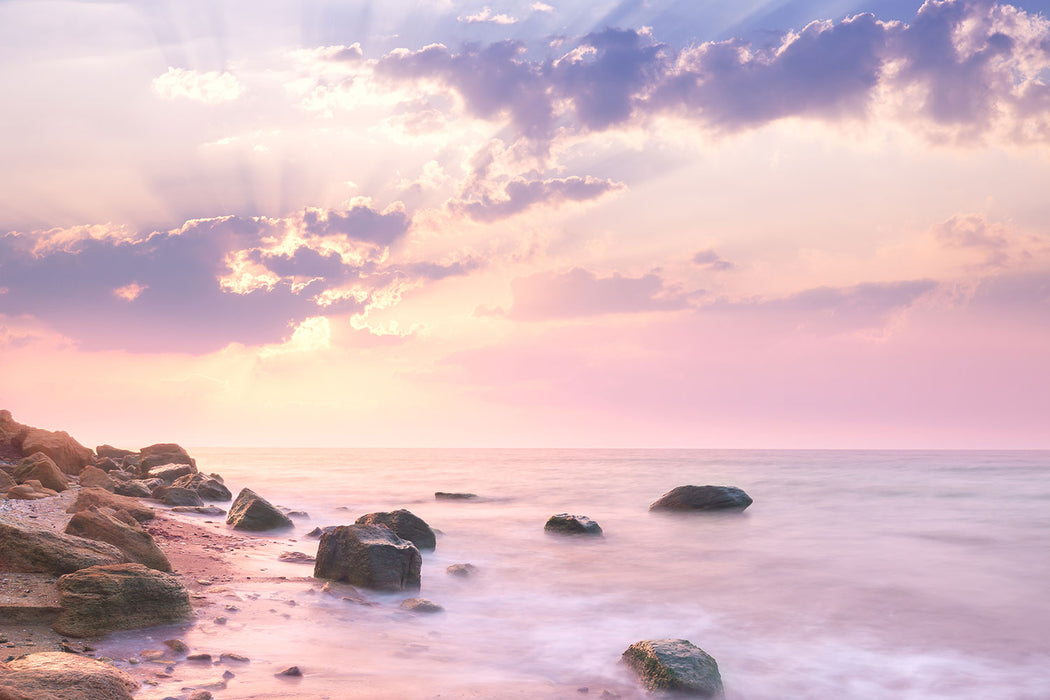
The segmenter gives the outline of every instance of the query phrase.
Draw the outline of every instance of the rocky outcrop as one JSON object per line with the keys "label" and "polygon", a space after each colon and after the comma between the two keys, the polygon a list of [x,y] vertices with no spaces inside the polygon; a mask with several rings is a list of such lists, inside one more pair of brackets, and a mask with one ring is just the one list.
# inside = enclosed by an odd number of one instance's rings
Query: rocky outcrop
{"label": "rocky outcrop", "polygon": [[314,572],[315,577],[348,583],[352,585],[381,590],[393,591],[418,588],[420,584],[421,555],[413,544],[400,538],[389,528],[384,526],[355,524],[327,529],[322,533],[319,543]]}
{"label": "rocky outcrop", "polygon": [[189,489],[177,487],[169,487],[165,490],[161,500],[165,505],[176,506],[203,506],[204,504],[201,498],[196,492]]}
{"label": "rocky outcrop", "polygon": [[115,547],[111,545],[28,525],[0,515],[0,571],[11,572],[66,574],[88,567],[106,564],[118,564],[126,561],[125,556]]}
{"label": "rocky outcrop", "polygon": [[171,572],[171,565],[150,534],[138,524],[136,520],[125,511],[119,511],[108,508],[92,508],[73,515],[65,530],[67,534],[111,544],[120,550],[130,562],[136,562],[157,570],[167,572]]}
{"label": "rocky outcrop", "polygon": [[186,475],[196,473],[196,467],[189,464],[179,464],[168,463],[150,468],[149,468],[145,475],[149,478],[158,478],[170,484],[179,478]]}
{"label": "rocky outcrop", "polygon": [[573,515],[566,513],[562,513],[551,516],[544,525],[544,530],[548,532],[562,534],[602,535],[602,529],[596,522],[585,516]]}
{"label": "rocky outcrop", "polygon": [[26,457],[19,462],[14,472],[13,477],[17,483],[23,483],[30,480],[39,481],[42,486],[57,492],[67,490],[69,482],[66,475],[48,455],[38,451]]}
{"label": "rocky outcrop", "polygon": [[642,641],[631,645],[623,654],[622,661],[635,672],[644,686],[651,692],[670,692],[680,695],[721,700],[724,696],[723,685],[716,661],[701,649],[684,639],[659,639]]}
{"label": "rocky outcrop", "polygon": [[252,531],[262,531],[283,528],[289,528],[293,526],[292,521],[271,504],[248,488],[243,488],[231,505],[226,522],[236,529]]}
{"label": "rocky outcrop", "polygon": [[119,463],[125,456],[137,455],[138,453],[132,450],[123,449],[117,448],[107,444],[97,446],[95,451],[98,458],[109,458]]}
{"label": "rocky outcrop", "polygon": [[163,573],[137,563],[89,567],[61,577],[57,583],[63,611],[52,627],[61,634],[74,637],[100,636],[118,630],[136,629],[180,622],[193,617],[188,594],[174,575]]}
{"label": "rocky outcrop", "polygon": [[4,700],[131,700],[138,685],[129,674],[107,663],[75,654],[62,652],[43,652],[28,655],[0,665],[0,697]]}
{"label": "rocky outcrop", "polygon": [[39,481],[35,480],[29,480],[24,483],[13,487],[7,490],[6,497],[10,499],[19,500],[37,500],[57,496],[59,492],[43,487]]}
{"label": "rocky outcrop", "polygon": [[136,521],[143,522],[151,520],[155,517],[153,509],[142,504],[135,498],[114,494],[99,488],[83,488],[79,492],[75,501],[67,510],[68,513],[75,513],[95,507],[106,507],[114,509],[127,511]]}
{"label": "rocky outcrop", "polygon": [[90,465],[85,467],[80,473],[79,478],[81,487],[95,487],[102,488],[113,493],[115,489],[115,484],[113,479],[103,469]]}
{"label": "rocky outcrop", "polygon": [[400,509],[390,512],[381,512],[366,514],[357,519],[356,524],[361,525],[380,525],[388,527],[399,537],[412,543],[420,550],[433,550],[436,546],[436,535],[426,522],[406,509]]}
{"label": "rocky outcrop", "polygon": [[743,510],[753,503],[752,499],[740,488],[728,486],[713,486],[709,485],[701,486],[690,485],[676,487],[664,495],[650,506],[650,511],[696,511],[719,510]]}
{"label": "rocky outcrop", "polygon": [[79,443],[63,430],[55,432],[33,428],[28,430],[22,444],[23,455],[31,455],[37,452],[42,452],[52,459],[57,466],[66,474],[77,475],[83,467],[94,463],[95,457],[93,452]]}
{"label": "rocky outcrop", "polygon": [[183,475],[175,480],[172,485],[176,487],[185,488],[195,491],[201,499],[215,501],[229,501],[233,498],[230,490],[219,480],[213,477],[198,473]]}

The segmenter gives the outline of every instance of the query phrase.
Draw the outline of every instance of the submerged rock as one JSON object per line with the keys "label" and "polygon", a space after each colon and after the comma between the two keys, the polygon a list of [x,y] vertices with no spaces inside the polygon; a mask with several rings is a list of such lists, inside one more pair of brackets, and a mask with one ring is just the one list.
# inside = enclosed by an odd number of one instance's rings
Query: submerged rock
{"label": "submerged rock", "polygon": [[668,691],[681,695],[721,700],[724,696],[723,686],[716,661],[703,650],[684,639],[659,639],[642,641],[631,645],[622,656],[622,661],[635,672],[645,687],[653,692]]}
{"label": "submerged rock", "polygon": [[433,550],[436,546],[436,537],[434,532],[426,522],[406,509],[400,509],[390,512],[380,512],[367,514],[357,519],[356,524],[361,525],[379,525],[388,527],[400,538],[409,541],[421,550]]}
{"label": "submerged rock", "polygon": [[573,515],[566,513],[562,513],[550,517],[544,526],[545,531],[562,534],[602,535],[602,529],[596,522],[585,516]]}
{"label": "submerged rock", "polygon": [[66,490],[69,484],[67,476],[48,455],[38,451],[29,455],[20,461],[16,467],[12,476],[17,483],[24,483],[31,480],[38,481],[43,487],[58,492]]}
{"label": "submerged rock", "polygon": [[145,522],[155,517],[153,509],[140,503],[136,498],[118,495],[96,487],[82,488],[79,492],[75,501],[67,510],[68,513],[75,513],[95,507],[107,507],[117,510],[125,510],[139,522]]}
{"label": "submerged rock", "polygon": [[446,573],[453,576],[461,578],[467,578],[476,574],[478,568],[474,565],[469,563],[459,563],[450,565],[446,569]]}
{"label": "submerged rock", "polygon": [[226,522],[236,529],[252,531],[262,531],[281,528],[288,528],[293,527],[292,521],[275,507],[250,489],[243,488],[231,505]]}
{"label": "submerged rock", "polygon": [[139,685],[130,675],[109,664],[72,653],[58,652],[42,652],[28,655],[5,664],[0,664],[0,698],[7,700],[131,700]]}
{"label": "submerged rock", "polygon": [[355,524],[348,526],[340,526],[325,530],[320,538],[314,572],[316,578],[330,579],[372,589],[395,591],[419,587],[422,558],[415,545],[399,537],[389,528],[384,526]]}
{"label": "submerged rock", "polygon": [[171,572],[171,565],[150,534],[139,525],[137,521],[125,511],[118,511],[108,508],[95,508],[74,514],[66,528],[67,534],[108,543],[118,548],[130,560],[160,571]]}
{"label": "submerged rock", "polygon": [[729,486],[714,486],[708,485],[702,486],[688,485],[677,487],[665,494],[650,506],[650,510],[674,510],[678,511],[701,510],[743,510],[752,504],[753,500],[740,488]]}
{"label": "submerged rock", "polygon": [[57,583],[63,611],[52,627],[61,634],[76,637],[98,636],[119,630],[137,629],[184,621],[193,617],[188,594],[175,576],[157,571],[137,563],[89,567],[61,577]]}
{"label": "submerged rock", "polygon": [[411,612],[420,613],[435,613],[444,611],[444,607],[427,599],[419,598],[409,598],[401,602],[400,608]]}
{"label": "submerged rock", "polygon": [[458,492],[435,492],[435,500],[465,500],[476,499],[477,495],[472,493]]}
{"label": "submerged rock", "polygon": [[0,516],[0,571],[11,572],[66,574],[88,567],[105,564],[118,564],[126,561],[126,557],[112,545],[29,525]]}

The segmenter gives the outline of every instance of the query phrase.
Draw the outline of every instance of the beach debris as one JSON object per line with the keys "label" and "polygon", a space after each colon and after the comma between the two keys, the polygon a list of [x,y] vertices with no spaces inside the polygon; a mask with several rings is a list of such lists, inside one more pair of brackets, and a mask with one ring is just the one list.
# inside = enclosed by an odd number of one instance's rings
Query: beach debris
{"label": "beach debris", "polygon": [[289,528],[293,526],[292,521],[270,503],[248,488],[243,488],[231,505],[226,522],[236,529],[255,531],[261,531],[282,528]]}
{"label": "beach debris", "polygon": [[650,510],[695,511],[718,510],[743,510],[752,504],[753,499],[740,488],[729,486],[714,486],[708,485],[702,486],[689,485],[677,487],[665,494],[650,506]]}
{"label": "beach debris", "polygon": [[434,494],[436,500],[465,500],[476,499],[478,496],[472,493],[458,492],[441,492],[439,491]]}
{"label": "beach debris", "polygon": [[279,672],[275,674],[276,676],[293,677],[301,677],[303,674],[298,666],[290,666]]}
{"label": "beach debris", "polygon": [[319,543],[314,572],[315,577],[349,583],[353,585],[380,590],[400,590],[419,587],[422,558],[415,545],[399,537],[387,526],[354,524],[347,526],[339,526],[323,533]]}
{"label": "beach debris", "polygon": [[433,550],[436,546],[436,537],[434,532],[426,522],[406,509],[399,509],[394,511],[370,513],[359,517],[355,523],[359,525],[376,525],[388,527],[399,537],[412,543],[420,550]]}
{"label": "beach debris", "polygon": [[0,515],[0,571],[9,572],[67,574],[86,567],[103,564],[118,564],[126,561],[125,556],[115,547],[109,544],[86,539],[27,524]]}
{"label": "beach debris", "polygon": [[129,514],[123,510],[100,507],[78,512],[73,515],[65,530],[67,534],[108,543],[116,547],[124,554],[128,561],[136,562],[160,571],[171,572],[170,562],[149,533]]}
{"label": "beach debris", "polygon": [[564,534],[602,535],[602,529],[597,523],[588,517],[584,516],[562,513],[551,516],[544,525],[544,530],[548,532]]}
{"label": "beach debris", "polygon": [[622,661],[633,670],[648,691],[659,692],[667,691],[720,700],[724,697],[722,681],[716,661],[703,650],[684,639],[659,639],[635,642],[622,654]]}
{"label": "beach debris", "polygon": [[201,499],[212,501],[228,501],[232,500],[232,494],[220,479],[199,473],[192,473],[177,478],[172,485],[176,487],[189,489],[197,493]]}
{"label": "beach debris", "polygon": [[0,698],[61,698],[65,700],[132,700],[132,694],[138,687],[138,683],[127,673],[101,661],[65,652],[39,652],[6,663],[0,676]]}
{"label": "beach debris", "polygon": [[451,565],[446,568],[446,573],[452,576],[462,578],[466,578],[475,575],[477,572],[477,568],[475,565],[468,563],[457,563]]}
{"label": "beach debris", "polygon": [[436,613],[444,611],[444,607],[430,600],[421,598],[409,598],[401,601],[400,608],[415,613]]}
{"label": "beach debris", "polygon": [[102,566],[92,566],[61,577],[57,582],[62,611],[52,628],[61,634],[74,637],[99,636],[117,630],[136,629],[183,621],[194,617],[188,593],[176,576],[158,571],[137,563]]}
{"label": "beach debris", "polygon": [[52,459],[42,452],[34,452],[20,461],[13,472],[12,477],[17,483],[24,483],[30,480],[36,480],[41,486],[56,492],[62,492],[70,486],[67,476]]}

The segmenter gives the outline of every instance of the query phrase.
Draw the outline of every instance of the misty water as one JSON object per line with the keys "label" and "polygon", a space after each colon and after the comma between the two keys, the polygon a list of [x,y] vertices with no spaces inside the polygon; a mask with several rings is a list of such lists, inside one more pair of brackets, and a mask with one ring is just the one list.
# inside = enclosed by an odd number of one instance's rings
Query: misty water
{"label": "misty water", "polygon": [[[194,625],[177,631],[195,650],[244,653],[251,663],[198,668],[187,665],[139,698],[179,696],[179,688],[217,679],[225,667],[236,673],[216,698],[576,698],[615,693],[625,698],[645,697],[618,658],[636,640],[671,637],[689,639],[717,659],[729,699],[1046,700],[1050,685],[1050,452],[903,452],[644,450],[244,450],[192,449],[201,471],[221,473],[234,492],[246,485],[276,504],[309,512],[292,531],[258,538],[258,547],[234,552],[235,564],[261,576],[290,576],[289,582],[252,581],[226,593],[239,610],[208,609]],[[352,604],[306,580],[313,567],[275,561],[279,551],[316,552],[317,541],[304,535],[315,526],[350,524],[363,513],[407,507],[440,532],[436,551],[424,553],[419,594],[363,593],[375,605]],[[658,514],[647,512],[651,502],[676,485],[717,484],[741,486],[755,501],[743,514]],[[602,538],[569,538],[545,534],[544,520],[560,511],[590,516],[604,529]],[[119,659],[168,637],[160,630],[116,635],[98,648]],[[444,613],[418,616],[397,607],[410,594],[442,604]],[[478,502],[434,500],[435,490],[478,493]],[[446,566],[467,561],[479,570],[466,580],[447,575]],[[276,679],[273,673],[294,663],[304,671],[301,679]],[[206,526],[226,531],[220,520]]]}

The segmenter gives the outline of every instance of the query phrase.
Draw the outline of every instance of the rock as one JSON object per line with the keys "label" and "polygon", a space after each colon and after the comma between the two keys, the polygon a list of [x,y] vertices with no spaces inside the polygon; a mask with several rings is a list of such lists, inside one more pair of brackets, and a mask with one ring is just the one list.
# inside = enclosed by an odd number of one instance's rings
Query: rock
{"label": "rock", "polygon": [[722,699],[724,695],[722,682],[716,661],[701,649],[684,639],[660,639],[642,641],[631,645],[623,654],[622,661],[636,673],[645,687],[652,692],[668,691],[695,697]]}
{"label": "rock", "polygon": [[432,529],[419,517],[404,509],[400,509],[390,512],[380,512],[367,514],[357,519],[356,524],[361,525],[380,525],[388,527],[400,538],[409,541],[421,550],[433,550],[436,545],[436,538]]}
{"label": "rock", "polygon": [[296,666],[291,666],[279,672],[275,675],[279,676],[294,677],[300,677],[303,675],[300,669]]}
{"label": "rock", "polygon": [[100,507],[107,507],[117,510],[125,510],[139,522],[145,522],[155,517],[153,509],[140,503],[137,499],[111,493],[99,488],[82,488],[73,504],[67,509],[67,513],[74,513],[89,509],[93,506]]}
{"label": "rock", "polygon": [[444,608],[440,605],[429,600],[421,598],[411,598],[403,600],[400,606],[402,609],[417,613],[432,613],[443,612]]}
{"label": "rock", "polygon": [[232,494],[222,482],[212,477],[197,473],[180,476],[171,484],[175,487],[184,488],[195,491],[202,499],[216,501],[228,501],[232,500]]}
{"label": "rock", "polygon": [[42,652],[28,655],[5,664],[0,664],[0,697],[4,700],[131,700],[138,685],[130,675],[109,664],[75,654],[62,652]]}
{"label": "rock", "polygon": [[306,537],[319,538],[323,532],[322,528],[316,527],[305,534]]}
{"label": "rock", "polygon": [[193,490],[173,486],[166,489],[162,498],[162,502],[167,505],[174,506],[203,506],[204,504],[200,496]]}
{"label": "rock", "polygon": [[95,466],[90,465],[83,468],[79,476],[80,485],[83,487],[95,487],[102,488],[113,493],[115,489],[115,482],[105,471]]}
{"label": "rock", "polygon": [[28,480],[23,484],[12,487],[7,491],[6,497],[15,500],[37,500],[57,496],[59,492],[43,487],[39,481],[35,480]]}
{"label": "rock", "polygon": [[231,505],[226,522],[236,529],[255,531],[261,531],[282,528],[289,528],[293,526],[292,521],[266,500],[262,498],[248,488],[243,488]]}
{"label": "rock", "polygon": [[64,431],[53,432],[35,428],[29,429],[22,444],[23,455],[31,455],[37,452],[42,452],[52,459],[57,466],[66,474],[77,475],[83,467],[94,463],[95,457],[93,452],[79,443]]}
{"label": "rock", "polygon": [[0,469],[0,494],[5,493],[11,488],[15,486],[16,482],[12,476],[6,471]]}
{"label": "rock", "polygon": [[602,529],[596,522],[585,516],[572,515],[567,513],[561,513],[550,517],[544,526],[544,530],[548,532],[564,534],[602,535]]}
{"label": "rock", "polygon": [[743,510],[753,503],[752,499],[742,490],[736,487],[707,485],[703,486],[688,485],[677,487],[665,494],[650,506],[650,510],[670,510],[679,511],[702,510],[719,510],[724,509]]}
{"label": "rock", "polygon": [[165,464],[149,468],[145,475],[149,478],[154,478],[163,480],[166,484],[171,484],[177,479],[183,476],[196,473],[196,469],[193,465],[187,464],[181,464],[167,463]]}
{"label": "rock", "polygon": [[225,510],[212,505],[202,505],[200,506],[176,506],[171,509],[173,512],[188,513],[219,517],[228,514]]}
{"label": "rock", "polygon": [[349,526],[338,526],[324,532],[320,538],[314,572],[316,578],[330,579],[372,589],[393,591],[419,587],[422,558],[418,550],[413,544],[398,537],[391,529],[384,526],[354,524]]}
{"label": "rock", "polygon": [[138,455],[135,451],[117,448],[107,444],[96,446],[95,453],[100,458],[108,458],[117,461],[122,460],[125,456]]}
{"label": "rock", "polygon": [[66,574],[87,567],[103,564],[115,564],[125,562],[126,558],[115,546],[61,533],[48,529],[32,526],[0,515],[0,571],[11,572]]}
{"label": "rock", "polygon": [[211,654],[205,653],[190,654],[186,658],[187,661],[212,663],[212,658]]}
{"label": "rock", "polygon": [[22,444],[30,427],[21,424],[14,420],[10,410],[0,410],[0,460],[15,461],[23,457]]}
{"label": "rock", "polygon": [[136,562],[157,570],[167,572],[171,572],[171,565],[150,534],[140,526],[136,520],[125,511],[116,511],[111,508],[95,508],[75,513],[64,531],[68,534],[108,543],[118,548],[126,557],[128,561]]}
{"label": "rock", "polygon": [[468,500],[477,498],[477,495],[472,493],[450,492],[435,492],[435,500]]}
{"label": "rock", "polygon": [[122,469],[138,474],[141,458],[138,454],[131,454],[133,455],[128,455],[122,458],[120,464]]}
{"label": "rock", "polygon": [[65,491],[68,487],[69,483],[66,475],[48,455],[38,451],[29,455],[19,462],[13,474],[14,481],[21,483],[31,480],[39,481],[42,486],[57,492]]}
{"label": "rock", "polygon": [[315,557],[302,552],[294,551],[289,552],[283,552],[278,555],[278,560],[293,563],[302,563],[306,564],[313,563],[317,560]]}
{"label": "rock", "polygon": [[181,446],[173,443],[161,443],[142,448],[140,452],[140,460],[139,465],[140,473],[144,473],[154,467],[166,464],[191,464],[196,472],[196,463]]}
{"label": "rock", "polygon": [[200,690],[193,693],[189,696],[188,700],[213,700],[213,696],[211,692],[206,690]]}
{"label": "rock", "polygon": [[188,645],[183,641],[179,639],[170,639],[164,641],[163,644],[171,649],[175,654],[186,654],[189,650]]}
{"label": "rock", "polygon": [[129,480],[131,481],[118,482],[115,484],[114,493],[122,496],[140,498],[147,498],[151,497],[151,491],[143,482],[136,480]]}
{"label": "rock", "polygon": [[475,565],[468,563],[459,563],[448,566],[446,569],[446,573],[455,577],[466,578],[475,575],[477,571],[477,567]]}
{"label": "rock", "polygon": [[112,458],[98,458],[94,464],[95,467],[108,473],[108,472],[116,470],[120,468],[120,464]]}
{"label": "rock", "polygon": [[118,630],[137,629],[184,621],[193,617],[188,594],[174,575],[160,572],[137,563],[89,567],[61,577],[57,583],[63,611],[52,627],[61,634],[76,637],[100,636]]}

